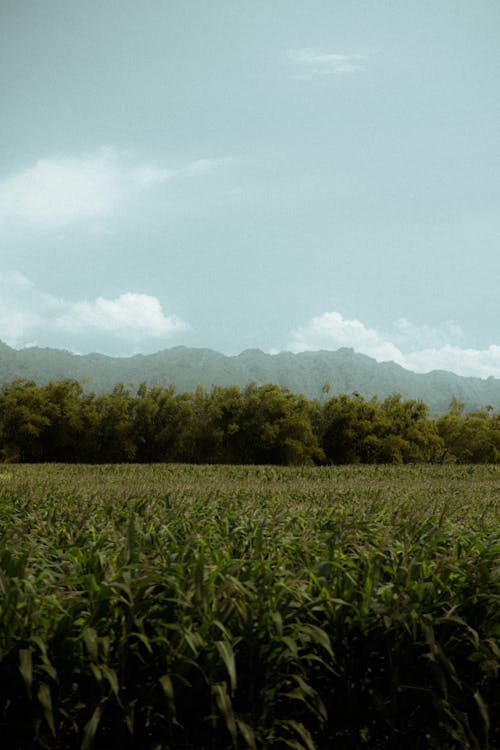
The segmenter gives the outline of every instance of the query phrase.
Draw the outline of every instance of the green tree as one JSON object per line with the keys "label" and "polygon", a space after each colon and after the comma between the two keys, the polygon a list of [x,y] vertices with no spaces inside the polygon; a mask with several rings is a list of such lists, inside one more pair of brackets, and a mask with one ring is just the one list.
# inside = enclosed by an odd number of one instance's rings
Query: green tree
{"label": "green tree", "polygon": [[171,386],[167,388],[157,385],[149,388],[146,384],[142,384],[138,390],[134,408],[133,429],[137,449],[136,460],[143,462],[151,462],[193,460],[191,453],[192,444],[193,414],[191,399],[189,394],[175,394],[175,387]]}
{"label": "green tree", "polygon": [[96,399],[96,410],[97,414],[95,452],[96,460],[103,463],[128,462],[135,460],[137,449],[133,426],[134,399],[123,383],[117,383],[111,393],[100,396]]}
{"label": "green tree", "polygon": [[0,422],[2,454],[2,459],[7,460],[27,462],[35,462],[43,459],[43,434],[51,425],[50,413],[51,409],[45,393],[33,381],[22,379],[17,379],[11,383],[3,386],[0,393]]}
{"label": "green tree", "polygon": [[375,422],[379,405],[377,399],[370,401],[365,400],[360,394],[355,393],[352,398],[344,394],[336,396],[327,401],[323,408],[322,445],[326,458],[330,462],[336,464],[352,464],[370,462],[375,459],[378,449],[378,442],[374,429]]}
{"label": "green tree", "polygon": [[391,395],[381,403],[376,397],[367,402],[360,394],[354,393],[352,397],[345,395],[335,396],[323,406],[322,444],[327,460],[337,464],[356,463],[399,463],[433,461],[444,452],[444,444],[434,423],[427,418],[428,408],[423,402],[412,400],[404,401],[400,394]]}
{"label": "green tree", "polygon": [[294,464],[309,464],[321,462],[324,458],[323,452],[319,444],[318,437],[313,430],[309,405],[306,399],[276,385],[257,386],[253,382],[244,390],[239,432],[237,436],[239,451],[243,463]]}
{"label": "green tree", "polygon": [[209,417],[205,424],[205,428],[208,432],[210,447],[208,453],[211,461],[219,463],[238,463],[242,462],[241,439],[241,430],[243,414],[243,398],[240,388],[236,386],[228,387],[213,387],[208,397],[208,407]]}
{"label": "green tree", "polygon": [[385,399],[381,404],[376,427],[376,432],[380,439],[380,453],[378,457],[378,461],[401,463],[434,461],[443,455],[444,448],[444,442],[439,434],[435,423],[428,419],[428,407],[424,402],[415,400],[403,400],[401,394],[394,394]]}
{"label": "green tree", "polygon": [[447,460],[455,461],[459,463],[497,463],[500,459],[500,414],[488,410],[479,410],[465,414],[463,405],[454,398],[448,412],[437,420],[436,427],[445,445]]}
{"label": "green tree", "polygon": [[43,402],[46,406],[46,413],[50,421],[40,436],[42,446],[43,460],[48,461],[70,462],[84,459],[84,445],[89,434],[93,427],[85,420],[82,399],[83,390],[80,384],[74,380],[67,379],[61,381],[51,382],[40,389]]}

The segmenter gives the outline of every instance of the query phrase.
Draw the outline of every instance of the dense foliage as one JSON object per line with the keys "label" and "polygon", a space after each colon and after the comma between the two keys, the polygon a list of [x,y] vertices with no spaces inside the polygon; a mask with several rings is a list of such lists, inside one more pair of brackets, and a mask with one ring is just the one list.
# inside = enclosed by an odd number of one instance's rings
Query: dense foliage
{"label": "dense foliage", "polygon": [[425,403],[394,395],[382,400],[366,400],[358,394],[335,396],[321,403],[290,392],[275,385],[238,387],[214,387],[208,392],[201,386],[191,393],[176,393],[174,388],[141,385],[136,391],[119,383],[112,392],[101,395],[86,392],[76,380],[65,380],[38,386],[32,381],[17,380],[3,386],[0,392],[0,460],[28,462],[173,462],[296,465],[318,464],[439,462],[478,463],[497,463],[500,456],[500,414],[488,410],[464,413],[460,404],[454,399],[447,414],[431,420]]}
{"label": "dense foliage", "polygon": [[21,750],[85,750],[115,747],[131,750],[285,750],[375,749],[386,750],[497,750],[500,746],[500,618],[498,469],[494,467],[327,467],[319,468],[143,466],[74,467],[38,464],[6,466],[0,474],[0,733],[3,747]]}

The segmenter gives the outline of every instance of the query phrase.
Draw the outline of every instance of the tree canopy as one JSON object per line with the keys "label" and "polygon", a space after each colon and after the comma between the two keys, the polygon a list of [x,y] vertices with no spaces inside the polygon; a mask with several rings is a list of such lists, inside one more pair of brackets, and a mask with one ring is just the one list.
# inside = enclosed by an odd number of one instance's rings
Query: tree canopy
{"label": "tree canopy", "polygon": [[333,396],[324,401],[311,400],[273,384],[258,386],[253,382],[241,390],[238,386],[205,388],[199,386],[192,392],[176,393],[175,388],[142,384],[137,388],[119,383],[107,394],[86,393],[78,381],[67,379],[38,386],[34,381],[18,379],[0,388],[0,461],[105,463],[120,462],[176,462],[297,465],[314,464],[449,462],[470,463],[498,463],[500,455],[500,415],[489,408],[467,413],[455,398],[447,413],[437,418],[430,418],[427,405],[419,400],[404,400],[398,393],[381,400],[375,398],[368,400],[358,394]]}

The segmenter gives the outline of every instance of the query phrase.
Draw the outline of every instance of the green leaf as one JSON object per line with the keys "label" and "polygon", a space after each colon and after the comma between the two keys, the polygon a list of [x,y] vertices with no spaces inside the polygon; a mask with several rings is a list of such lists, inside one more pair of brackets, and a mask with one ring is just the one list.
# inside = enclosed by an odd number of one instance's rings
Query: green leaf
{"label": "green leaf", "polygon": [[233,744],[236,745],[237,730],[235,718],[231,699],[227,691],[227,684],[225,682],[215,684],[212,688],[216,698],[217,704],[223,715],[224,716],[227,728],[230,733],[233,740]]}
{"label": "green leaf", "polygon": [[237,718],[236,723],[238,728],[241,734],[246,741],[247,745],[250,750],[257,750],[256,740],[255,733],[252,727],[245,722]]}
{"label": "green leaf", "polygon": [[83,740],[81,746],[81,750],[91,750],[95,738],[102,714],[102,710],[101,706],[97,706],[90,719],[85,726]]}
{"label": "green leaf", "polygon": [[42,706],[44,715],[53,736],[56,735],[53,712],[51,692],[49,686],[45,683],[41,683],[38,690],[37,696]]}
{"label": "green leaf", "polygon": [[483,719],[486,731],[486,734],[488,734],[490,729],[490,721],[488,708],[481,695],[479,691],[480,690],[476,690],[473,696],[482,718]]}
{"label": "green leaf", "polygon": [[19,652],[19,658],[20,662],[19,669],[22,676],[28,692],[30,698],[31,700],[32,683],[33,679],[32,656],[32,649],[21,649]]}
{"label": "green leaf", "polygon": [[291,747],[303,749],[304,747],[308,750],[316,750],[316,746],[308,729],[300,722],[293,720],[287,720],[281,723],[283,723],[291,729],[296,732],[303,744],[297,744],[296,740],[284,740]]}
{"label": "green leaf", "polygon": [[230,679],[231,691],[234,695],[237,685],[237,679],[235,655],[232,646],[228,641],[217,641],[216,646],[225,664]]}
{"label": "green leaf", "polygon": [[111,668],[106,664],[102,664],[101,667],[102,673],[108,682],[114,694],[117,699],[119,696],[119,684],[117,675],[115,670]]}

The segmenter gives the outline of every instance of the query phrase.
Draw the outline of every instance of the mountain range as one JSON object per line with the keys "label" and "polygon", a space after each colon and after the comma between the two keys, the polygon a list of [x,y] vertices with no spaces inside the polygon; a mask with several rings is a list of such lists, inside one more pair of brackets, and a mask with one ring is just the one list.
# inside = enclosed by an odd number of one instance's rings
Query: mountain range
{"label": "mountain range", "polygon": [[392,362],[379,362],[350,348],[343,348],[333,351],[268,354],[253,348],[235,356],[227,356],[214,350],[179,346],[148,355],[136,355],[129,357],[111,357],[100,354],[77,355],[64,350],[34,347],[15,350],[0,341],[0,385],[18,378],[33,380],[39,385],[51,381],[69,378],[81,381],[86,390],[100,393],[111,390],[116,383],[138,386],[143,382],[165,386],[174,385],[177,391],[193,391],[199,383],[209,389],[212,385],[245,387],[250,381],[259,384],[273,383],[310,398],[324,399],[335,394],[356,392],[369,399],[376,395],[381,399],[398,392],[406,399],[418,399],[428,404],[432,415],[447,411],[454,396],[469,410],[490,407],[500,412],[500,379],[465,377],[441,370],[419,375]]}

